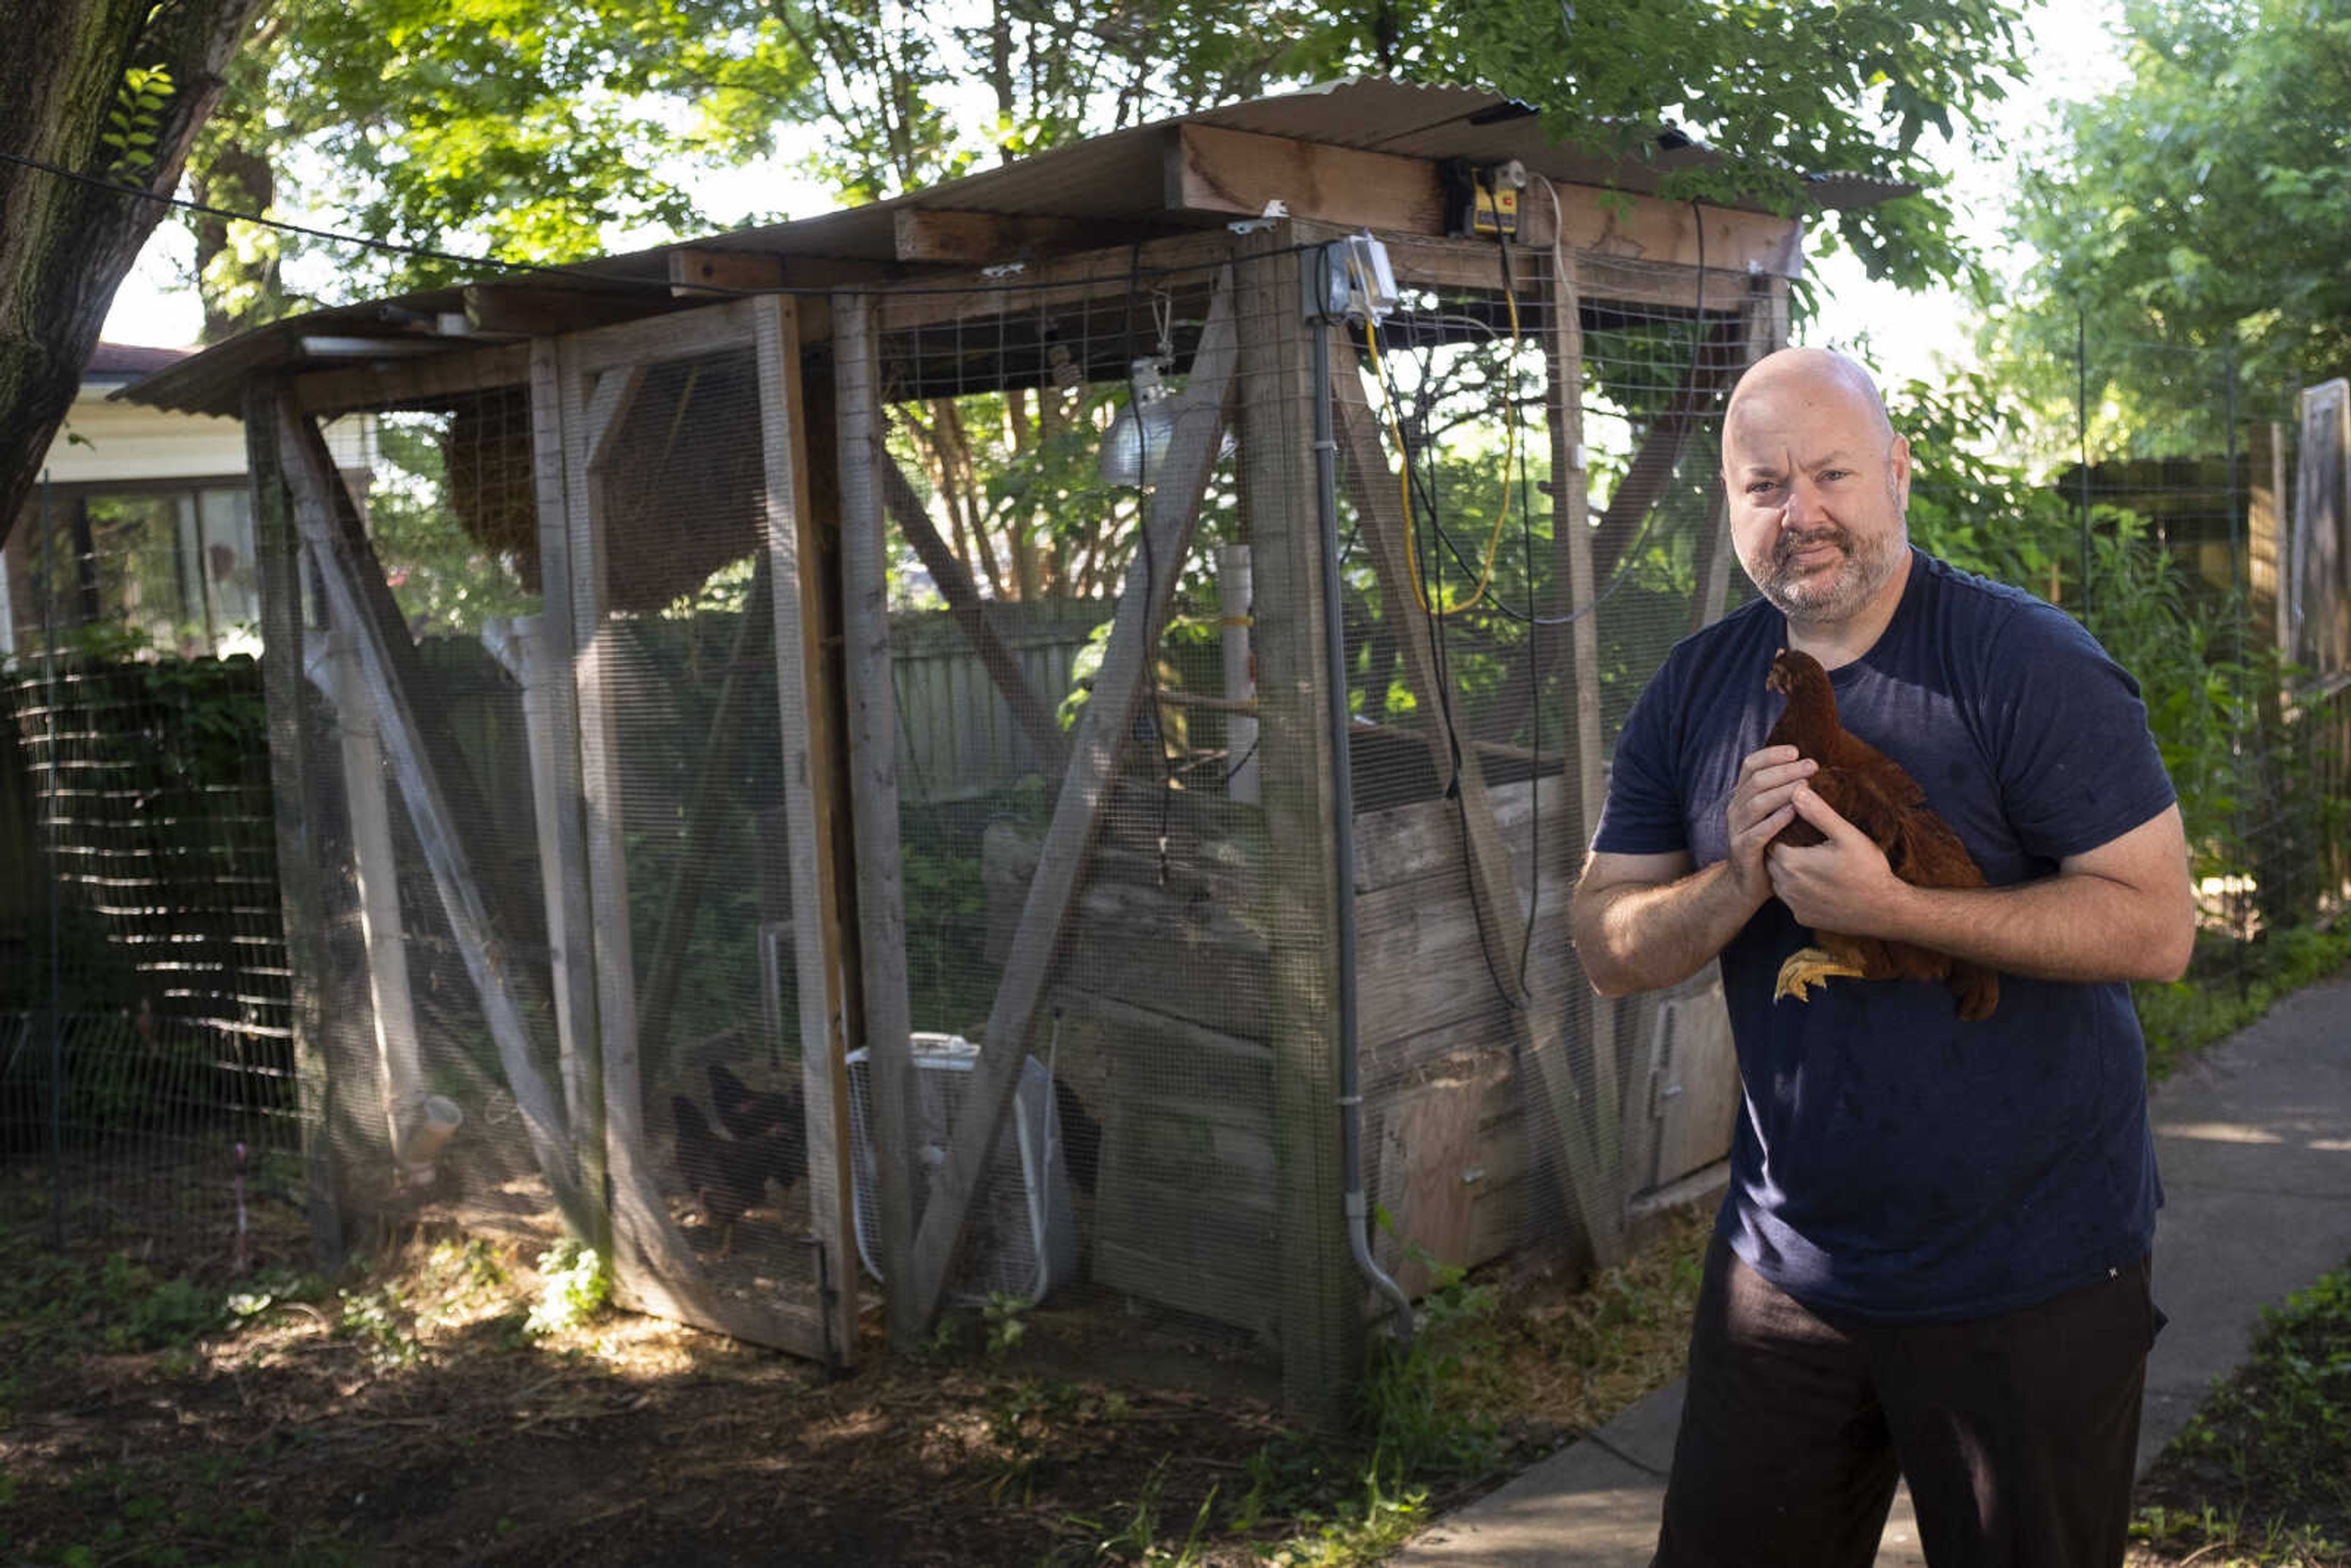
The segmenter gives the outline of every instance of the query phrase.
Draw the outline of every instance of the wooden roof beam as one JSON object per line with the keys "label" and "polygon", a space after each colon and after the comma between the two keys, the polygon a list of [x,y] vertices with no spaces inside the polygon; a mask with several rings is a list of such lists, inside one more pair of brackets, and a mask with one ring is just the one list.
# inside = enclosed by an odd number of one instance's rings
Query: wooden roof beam
{"label": "wooden roof beam", "polygon": [[618,282],[571,287],[505,284],[467,286],[463,292],[468,330],[476,336],[518,338],[558,335],[662,313],[671,308],[668,298],[656,287]]}
{"label": "wooden roof beam", "polygon": [[[1270,201],[1280,201],[1291,217],[1396,234],[1444,236],[1445,202],[1435,162],[1196,124],[1176,127],[1165,164],[1165,205],[1173,212],[1250,217],[1261,214]],[[1563,183],[1555,185],[1568,248],[1696,267],[1701,259],[1709,269],[1756,270],[1783,277],[1802,275],[1802,229],[1798,220]],[[1530,193],[1521,198],[1521,243],[1549,245],[1553,226],[1548,198]]]}
{"label": "wooden roof beam", "polygon": [[895,255],[900,262],[977,267],[1038,260],[1048,256],[1156,237],[1167,232],[1167,225],[1113,220],[935,209],[903,208],[894,214]]}

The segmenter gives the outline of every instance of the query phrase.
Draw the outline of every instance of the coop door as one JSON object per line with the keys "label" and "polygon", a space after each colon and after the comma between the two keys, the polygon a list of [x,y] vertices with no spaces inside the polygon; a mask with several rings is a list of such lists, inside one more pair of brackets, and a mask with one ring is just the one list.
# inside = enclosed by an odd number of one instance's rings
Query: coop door
{"label": "coop door", "polygon": [[763,298],[578,335],[557,346],[589,883],[616,1270],[624,1291],[642,1308],[839,1364],[848,1361],[854,1319],[854,1258],[845,1248],[843,1084],[825,804],[810,789],[830,775],[811,746],[810,716],[823,714],[807,561],[808,514],[795,301]]}
{"label": "coop door", "polygon": [[1719,974],[1710,967],[1696,978],[1659,998],[1648,1040],[1649,1133],[1655,1150],[1646,1170],[1635,1172],[1637,1187],[1659,1189],[1728,1156],[1740,1104],[1740,1082]]}

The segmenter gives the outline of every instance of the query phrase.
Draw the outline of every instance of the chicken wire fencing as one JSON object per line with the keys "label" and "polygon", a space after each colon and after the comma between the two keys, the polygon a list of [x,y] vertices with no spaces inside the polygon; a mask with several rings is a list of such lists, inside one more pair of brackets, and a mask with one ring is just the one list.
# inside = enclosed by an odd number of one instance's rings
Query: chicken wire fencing
{"label": "chicken wire fencing", "polygon": [[[9,1223],[40,1227],[54,1245],[93,1243],[182,1268],[224,1271],[294,1259],[302,1244],[299,1112],[289,1045],[287,971],[281,942],[260,670],[251,656],[202,657],[201,649],[249,633],[252,554],[237,496],[199,513],[194,499],[43,491],[17,522],[0,573],[0,1138]],[[189,618],[176,612],[187,554],[172,548],[214,523],[212,593]]]}
{"label": "chicken wire fencing", "polygon": [[322,570],[328,591],[314,596],[307,753],[321,813],[348,831],[319,836],[315,875],[328,915],[320,1034],[331,1082],[337,1196],[344,1210],[551,1241],[566,1233],[611,1247],[622,1288],[640,1305],[820,1354],[822,1270],[808,1237],[808,1152],[799,1085],[803,1051],[772,577],[767,540],[759,378],[749,344],[726,339],[562,370],[540,384],[483,387],[429,406],[377,411],[358,460],[291,486],[294,511],[345,505],[362,514],[371,550]]}
{"label": "chicken wire fencing", "polygon": [[[1534,1250],[1613,1252],[1628,1196],[1668,1185],[1727,1150],[1736,1085],[1704,985],[1621,1009],[1589,998],[1567,946],[1565,911],[1612,732],[1667,645],[1721,610],[1732,590],[1714,458],[1721,401],[1738,371],[1782,330],[1775,288],[1681,267],[1391,239],[1399,297],[1391,313],[1316,329],[1302,303],[1326,261],[1319,246],[1241,246],[1225,264],[1146,265],[1141,252],[1040,289],[884,308],[876,348],[890,435],[882,470],[903,620],[893,627],[907,977],[914,1028],[994,1050],[1007,1022],[1050,1091],[1077,1241],[1055,1284],[1176,1312],[1279,1347],[1290,1387],[1338,1387],[1367,1290],[1344,1240],[1340,988],[1352,985],[1363,1113],[1358,1176],[1379,1218],[1373,1254],[1416,1295],[1437,1270]],[[1332,783],[1333,675],[1324,648],[1317,360],[1327,378],[1352,807],[1353,958],[1343,966]],[[925,617],[963,629],[964,686],[935,675]],[[1002,652],[1052,627],[1077,651],[1071,666]],[[984,778],[947,762],[972,735],[1004,737]],[[1119,585],[1165,608],[1134,628],[1113,615]],[[1006,1012],[1026,967],[1044,977],[1033,1009]],[[1114,753],[1104,767],[1089,751],[1088,721]]]}

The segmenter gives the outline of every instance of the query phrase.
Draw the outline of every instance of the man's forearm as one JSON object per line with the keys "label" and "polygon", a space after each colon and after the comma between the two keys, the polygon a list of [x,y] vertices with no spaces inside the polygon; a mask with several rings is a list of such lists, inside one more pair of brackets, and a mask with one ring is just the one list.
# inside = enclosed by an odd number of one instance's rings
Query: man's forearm
{"label": "man's forearm", "polygon": [[2193,942],[2192,911],[2182,911],[2174,899],[2091,873],[2061,874],[2004,888],[1952,889],[1907,888],[1880,934],[2031,978],[2084,982],[2174,978],[2184,968]]}
{"label": "man's forearm", "polygon": [[1697,972],[1719,953],[1760,906],[1761,898],[1741,889],[1726,860],[1662,885],[1622,884],[1579,896],[1574,925],[1579,956],[1595,991],[1611,997],[1672,985]]}

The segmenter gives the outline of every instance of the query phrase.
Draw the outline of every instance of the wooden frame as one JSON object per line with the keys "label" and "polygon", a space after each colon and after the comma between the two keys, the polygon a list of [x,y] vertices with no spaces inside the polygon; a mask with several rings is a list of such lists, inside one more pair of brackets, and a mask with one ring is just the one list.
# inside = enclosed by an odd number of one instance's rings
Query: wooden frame
{"label": "wooden frame", "polygon": [[[616,1279],[632,1300],[668,1315],[844,1365],[852,1353],[856,1291],[848,1233],[845,1071],[835,1049],[835,964],[820,814],[810,800],[811,761],[796,718],[814,708],[806,688],[799,544],[806,516],[804,432],[799,428],[799,350],[790,300],[771,297],[697,311],[672,321],[630,323],[559,340],[556,352],[563,456],[580,764],[595,955],[597,1009]],[[737,640],[773,642],[786,742],[781,768],[795,871],[795,953],[800,996],[811,1224],[820,1266],[817,1300],[804,1303],[776,1293],[748,1303],[720,1294],[668,1217],[651,1171],[639,1051],[646,1002],[659,1000],[663,963],[641,1000],[630,934],[628,871],[619,835],[623,804],[609,599],[611,564],[599,476],[653,363],[734,350],[751,355],[759,377],[766,601],[756,595]]]}
{"label": "wooden frame", "polygon": [[823,687],[821,580],[810,484],[810,428],[800,379],[802,305],[789,298],[767,297],[750,306],[758,356],[766,495],[763,507],[772,610],[793,902],[803,1092],[809,1146],[831,1157],[809,1159],[809,1213],[829,1271],[820,1284],[828,1338],[837,1364],[853,1364],[859,1307],[846,1035],[840,991],[845,958],[834,819],[841,807],[833,791],[839,742]]}
{"label": "wooden frame", "polygon": [[583,1234],[596,1234],[593,1197],[581,1186],[561,1103],[535,1066],[518,984],[525,972],[494,921],[433,747],[411,704],[408,669],[414,653],[349,493],[317,427],[291,396],[280,394],[276,410],[278,449],[293,499],[294,517],[338,624],[353,632],[353,647],[382,739],[456,942],[476,989],[507,1082],[538,1161],[568,1222]]}
{"label": "wooden frame", "polygon": [[[1644,444],[1601,528],[1586,527],[1581,400],[1584,330],[1612,302],[1697,317],[1729,356],[1783,339],[1786,280],[1802,267],[1795,221],[1562,186],[1558,209],[1531,193],[1520,245],[1445,240],[1435,163],[1193,124],[1168,133],[1161,207],[1123,230],[1062,217],[904,208],[893,219],[896,261],[852,265],[697,247],[671,252],[664,313],[550,337],[606,307],[569,292],[475,291],[480,320],[539,337],[310,375],[264,402],[267,435],[308,452],[302,416],[354,409],[437,405],[493,389],[529,386],[546,618],[517,669],[532,728],[561,1093],[530,1092],[533,1137],[565,1129],[580,1157],[565,1207],[609,1246],[632,1302],[759,1340],[846,1363],[858,1325],[846,1051],[865,1045],[891,1343],[919,1345],[954,1275],[968,1208],[1056,977],[1179,564],[1190,550],[1222,432],[1244,434],[1242,503],[1257,584],[1260,768],[1275,1019],[1261,1050],[1271,1086],[1272,1174],[1278,1279],[1257,1310],[1283,1345],[1291,1408],[1332,1419],[1363,1343],[1364,1291],[1349,1256],[1338,1162],[1335,900],[1362,891],[1335,866],[1311,392],[1314,366],[1295,246],[1364,225],[1387,236],[1400,285],[1475,292],[1472,313],[1498,312],[1505,254],[1520,302],[1547,301],[1556,623],[1535,634],[1531,698],[1564,707],[1559,742],[1545,712],[1541,759],[1510,746],[1411,727],[1464,812],[1466,894],[1447,930],[1513,952],[1555,905],[1525,906],[1493,780],[1503,763],[1560,768],[1525,791],[1524,810],[1543,816],[1545,893],[1568,887],[1604,790],[1596,593],[1729,370],[1703,366]],[[815,1303],[777,1313],[725,1300],[669,1217],[653,1168],[637,1049],[663,1018],[695,888],[682,875],[643,977],[631,946],[606,537],[596,475],[656,362],[749,351],[758,371],[764,591],[740,630],[739,655],[767,638],[777,665],[813,1228],[824,1262]],[[1182,439],[1144,508],[1143,535],[1083,719],[1066,736],[989,623],[988,608],[885,449],[884,397],[921,395],[883,373],[948,363],[942,328],[1006,317],[1006,332],[970,361],[1040,377],[1044,314],[1077,308],[1098,329],[1136,277],[1174,289],[1191,359]],[[969,643],[1059,787],[946,1159],[927,1187],[903,1135],[914,1077],[886,583],[892,524],[928,566]],[[1625,1122],[1639,1086],[1618,1082],[1633,1019],[1592,1003],[1589,1065],[1569,1048],[1585,1016],[1573,967],[1560,987],[1506,998],[1521,1063],[1517,1112],[1560,1138],[1570,1212],[1602,1263],[1622,1246]],[[453,905],[466,904],[467,868],[436,784],[432,715],[402,715],[402,647],[340,481],[303,455],[298,512],[402,781]],[[1406,525],[1343,332],[1330,340],[1338,434],[1356,514],[1424,725],[1446,680],[1409,582]],[[1732,555],[1719,517],[1701,543],[1696,617],[1719,612]],[[513,967],[490,950],[476,973],[487,1013],[514,1013]],[[1234,237],[1222,221],[1257,216],[1273,195],[1312,215]],[[1023,254],[1018,273],[895,276]],[[1443,1051],[1445,1020],[1430,1018],[1395,1050]],[[831,377],[801,385],[803,351],[830,340]],[[727,745],[745,695],[722,698],[711,755]],[[779,290],[853,272],[831,298],[800,300]],[[297,1062],[319,1008],[297,989]],[[1435,1098],[1410,1114],[1444,1121],[1476,1108]],[[333,1191],[324,1139],[317,1140],[314,1191]],[[318,890],[287,884],[287,909],[316,908]],[[1104,375],[1108,338],[1083,370]]]}
{"label": "wooden frame", "polygon": [[[1071,755],[1045,844],[987,1024],[984,1052],[914,1238],[913,1270],[905,1288],[910,1320],[927,1324],[944,1294],[982,1165],[1011,1098],[1048,971],[1067,924],[1079,877],[1107,803],[1116,751],[1136,704],[1181,562],[1187,553],[1225,423],[1236,355],[1234,285],[1229,268],[1222,270],[1186,390],[1176,402],[1175,434],[1143,520],[1146,547],[1135,552],[1092,691],[1070,747]],[[852,422],[872,417],[854,403],[844,379],[842,406],[845,496],[852,461],[879,462],[878,443],[861,455],[849,446]],[[867,736],[869,748],[893,745],[893,739]],[[845,527],[861,526],[844,501]]]}
{"label": "wooden frame", "polygon": [[[1165,205],[1174,210],[1254,218],[1277,200],[1300,219],[1391,235],[1444,236],[1446,205],[1436,162],[1189,122],[1177,127],[1167,155]],[[1556,189],[1560,206],[1555,225],[1547,203],[1521,194],[1521,235],[1526,244],[1548,246],[1557,232],[1570,247],[1692,267],[1703,261],[1734,275],[1755,269],[1784,277],[1802,275],[1801,225],[1792,219],[1569,184]]]}

